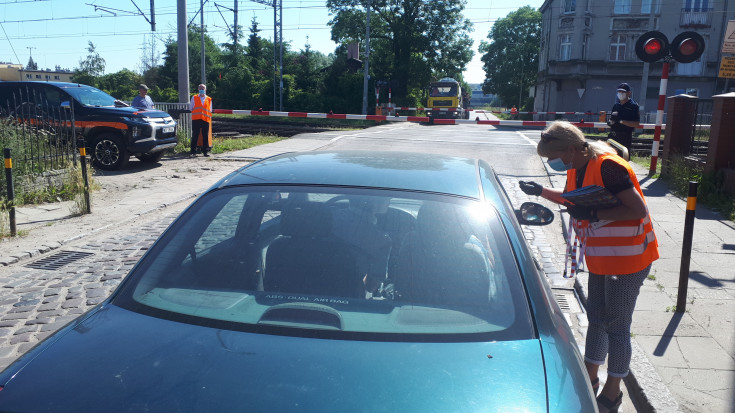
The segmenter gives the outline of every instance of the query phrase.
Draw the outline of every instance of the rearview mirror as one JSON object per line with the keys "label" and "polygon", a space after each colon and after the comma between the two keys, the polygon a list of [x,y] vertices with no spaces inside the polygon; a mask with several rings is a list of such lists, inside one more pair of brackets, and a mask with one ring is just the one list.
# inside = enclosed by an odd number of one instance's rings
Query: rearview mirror
{"label": "rearview mirror", "polygon": [[529,202],[525,202],[521,205],[520,209],[515,211],[518,220],[521,225],[536,225],[541,226],[550,224],[554,219],[554,214],[550,209],[537,203]]}

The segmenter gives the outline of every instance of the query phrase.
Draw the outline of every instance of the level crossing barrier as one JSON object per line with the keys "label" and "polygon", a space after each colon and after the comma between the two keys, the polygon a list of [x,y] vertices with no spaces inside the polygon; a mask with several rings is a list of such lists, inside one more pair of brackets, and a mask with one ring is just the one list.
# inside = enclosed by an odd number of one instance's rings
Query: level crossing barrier
{"label": "level crossing barrier", "polygon": [[[421,116],[397,116],[375,115],[347,114],[299,112],[268,111],[256,110],[214,109],[214,114],[230,114],[252,116],[307,118],[331,119],[366,120],[379,122],[383,121],[390,122],[422,122],[427,123],[430,121],[429,117]],[[475,120],[469,119],[433,119],[433,124],[444,125],[470,124],[515,127],[546,127],[554,121],[501,120],[481,120],[477,117]],[[598,128],[602,129],[610,127],[604,122],[569,122],[580,128]],[[637,129],[654,129],[656,124],[640,124]]]}

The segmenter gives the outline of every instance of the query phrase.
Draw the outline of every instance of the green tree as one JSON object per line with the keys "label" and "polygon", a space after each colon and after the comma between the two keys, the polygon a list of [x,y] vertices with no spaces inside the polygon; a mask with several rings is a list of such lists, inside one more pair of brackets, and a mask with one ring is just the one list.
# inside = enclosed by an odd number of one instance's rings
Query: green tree
{"label": "green tree", "polygon": [[[422,1],[389,0],[372,0],[371,5],[371,69],[374,79],[396,81],[397,87],[392,90],[397,103],[413,92],[423,89],[431,79],[433,72],[455,77],[463,72],[473,53],[471,49],[472,40],[468,37],[473,25],[462,14],[466,0]],[[327,7],[334,17],[328,24],[332,27],[332,41],[343,44],[365,40],[365,12],[366,0],[327,0]],[[361,99],[361,93],[354,98]]]}
{"label": "green tree", "polygon": [[264,41],[260,38],[259,34],[261,30],[258,27],[257,19],[253,17],[251,22],[250,33],[247,43],[246,52],[248,56],[249,65],[255,73],[258,73],[264,69],[265,64],[264,60],[265,56],[266,45],[264,45]]}
{"label": "green tree", "polygon": [[141,75],[127,69],[123,69],[117,72],[104,75],[97,78],[97,87],[114,97],[121,100],[132,100],[138,93],[138,87],[142,80]]}
{"label": "green tree", "polygon": [[74,74],[72,78],[74,82],[84,83],[86,84],[95,85],[95,79],[103,74],[106,66],[105,59],[100,56],[93,43],[89,40],[87,49],[88,55],[79,61],[79,67],[75,69]]}
{"label": "green tree", "polygon": [[[166,48],[164,55],[164,59],[163,64],[158,72],[158,79],[159,85],[162,89],[171,88],[178,90],[178,49],[177,42],[172,38],[168,38],[165,44]],[[208,95],[216,89],[216,81],[223,71],[222,62],[222,51],[213,39],[207,35],[205,30],[205,78],[207,82]],[[189,78],[191,91],[194,91],[201,82],[201,32],[198,26],[192,25],[188,31]]]}
{"label": "green tree", "polygon": [[487,94],[496,94],[506,106],[517,105],[519,109],[528,108],[534,100],[528,98],[528,88],[535,85],[538,68],[538,59],[540,47],[541,21],[541,13],[529,6],[525,6],[496,21],[488,35],[491,42],[482,41],[479,50],[483,54],[482,59],[486,77],[483,86],[483,92]]}

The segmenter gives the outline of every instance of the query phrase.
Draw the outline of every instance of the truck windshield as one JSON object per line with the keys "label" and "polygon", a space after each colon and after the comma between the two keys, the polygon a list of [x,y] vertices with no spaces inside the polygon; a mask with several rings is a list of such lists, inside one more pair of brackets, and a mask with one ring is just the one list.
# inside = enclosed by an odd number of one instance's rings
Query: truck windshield
{"label": "truck windshield", "polygon": [[100,90],[92,87],[73,87],[65,88],[64,90],[74,97],[78,101],[84,105],[89,106],[108,106],[110,107],[115,106],[115,98]]}
{"label": "truck windshield", "polygon": [[453,85],[439,85],[437,86],[432,86],[430,93],[430,97],[442,97],[457,96],[457,87]]}

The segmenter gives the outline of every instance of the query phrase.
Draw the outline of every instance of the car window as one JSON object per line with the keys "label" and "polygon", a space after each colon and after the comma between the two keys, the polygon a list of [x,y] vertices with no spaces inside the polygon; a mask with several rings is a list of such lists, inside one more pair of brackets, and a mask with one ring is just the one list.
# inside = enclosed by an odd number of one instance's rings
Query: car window
{"label": "car window", "polygon": [[90,106],[96,106],[105,107],[103,106],[114,107],[116,99],[115,98],[100,90],[89,86],[84,86],[82,87],[70,87],[63,89],[67,92],[83,105]]}
{"label": "car window", "polygon": [[527,302],[512,252],[495,210],[484,203],[434,195],[393,191],[283,187],[228,188],[206,195],[181,216],[144,257],[115,303],[140,312],[230,323],[235,328],[273,328],[290,335],[318,331],[326,337],[386,337],[411,340],[417,337],[483,335],[492,334],[495,339],[529,337],[533,334]]}

